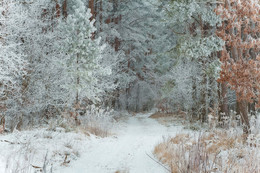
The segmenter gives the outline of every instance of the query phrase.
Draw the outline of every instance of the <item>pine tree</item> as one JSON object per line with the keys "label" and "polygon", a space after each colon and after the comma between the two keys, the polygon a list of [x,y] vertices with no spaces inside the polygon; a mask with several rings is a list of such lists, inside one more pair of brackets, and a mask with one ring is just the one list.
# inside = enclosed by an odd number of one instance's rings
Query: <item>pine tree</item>
{"label": "pine tree", "polygon": [[23,13],[23,11],[18,4],[8,0],[1,3],[0,10],[0,50],[1,48],[0,57],[0,113],[5,117],[7,125],[6,127],[9,128],[10,121],[12,120],[19,110],[22,103],[21,97],[23,88],[24,87],[22,82],[25,74],[27,65],[26,56],[23,52],[20,46],[23,42],[22,38],[20,35],[20,30],[24,29],[23,20],[27,18],[27,15]]}
{"label": "pine tree", "polygon": [[[136,111],[142,110],[145,106],[147,108],[146,104],[149,104],[155,100],[157,91],[156,83],[161,83],[154,79],[160,76],[155,74],[156,60],[158,54],[162,55],[163,49],[166,50],[170,46],[162,46],[171,41],[172,41],[172,37],[167,37],[170,32],[166,29],[161,27],[160,21],[162,16],[159,16],[161,12],[157,11],[157,6],[150,1],[135,1],[102,1],[99,3],[93,3],[96,5],[95,10],[96,21],[95,25],[98,29],[95,35],[102,37],[102,43],[108,43],[114,50],[114,57],[118,57],[117,62],[112,71],[114,77],[113,81],[117,84],[117,88],[113,95],[115,99],[111,102],[118,108],[125,109],[130,109]],[[167,40],[163,40],[163,38],[167,38]],[[145,86],[138,87],[143,84]]]}
{"label": "pine tree", "polygon": [[[161,2],[164,9],[166,18],[164,20],[171,29],[178,37],[177,46],[173,50],[175,54],[177,52],[179,57],[184,58],[189,60],[189,63],[193,64],[194,70],[191,75],[190,84],[193,88],[193,94],[194,106],[193,113],[196,114],[195,110],[197,110],[201,120],[205,123],[210,101],[208,98],[210,92],[217,93],[216,89],[212,90],[208,87],[210,79],[211,80],[215,81],[218,76],[218,71],[220,64],[216,56],[214,56],[214,53],[222,49],[224,42],[214,34],[214,29],[221,21],[220,17],[219,17],[214,13],[212,5],[210,3],[206,3],[194,0],[180,0],[174,1]],[[213,82],[214,88],[216,88],[216,82]],[[194,101],[199,99],[199,102]]]}
{"label": "pine tree", "polygon": [[68,16],[65,21],[61,24],[60,29],[64,37],[62,39],[62,51],[66,54],[65,59],[60,60],[66,72],[67,82],[64,86],[71,91],[71,95],[74,95],[74,103],[77,104],[85,97],[92,100],[97,100],[97,94],[101,91],[98,86],[98,76],[105,74],[109,74],[109,68],[101,68],[101,52],[103,48],[100,45],[100,39],[92,39],[93,33],[97,30],[94,26],[95,20],[90,21],[91,16],[90,9],[86,10],[84,3],[80,0],[75,0],[72,9],[73,11]]}
{"label": "pine tree", "polygon": [[67,92],[61,87],[61,83],[66,80],[60,67],[55,64],[55,60],[59,59],[62,56],[57,48],[61,34],[57,27],[58,21],[61,17],[60,5],[51,0],[49,1],[35,1],[31,3],[18,3],[27,17],[23,20],[24,28],[18,29],[22,38],[24,43],[20,45],[20,47],[26,55],[28,63],[28,72],[23,82],[25,87],[24,87],[22,99],[23,99],[23,103],[20,113],[21,111],[25,119],[38,119],[43,116],[47,116],[48,109],[51,107],[61,108],[62,104],[67,98]]}

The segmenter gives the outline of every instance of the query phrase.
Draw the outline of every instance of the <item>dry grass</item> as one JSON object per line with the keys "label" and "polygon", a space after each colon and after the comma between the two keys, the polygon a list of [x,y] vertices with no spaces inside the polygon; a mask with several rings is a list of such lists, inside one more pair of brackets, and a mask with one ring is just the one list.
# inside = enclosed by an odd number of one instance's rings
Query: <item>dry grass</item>
{"label": "dry grass", "polygon": [[227,131],[220,130],[216,130],[208,134],[203,134],[201,137],[201,143],[205,146],[207,146],[207,152],[210,153],[217,153],[221,151],[222,150],[229,150],[233,148],[240,147],[243,145],[244,141],[244,137],[245,136],[236,134],[230,135],[229,135]]}
{"label": "dry grass", "polygon": [[115,171],[115,173],[129,173],[129,171],[127,170],[119,170]]}
{"label": "dry grass", "polygon": [[176,118],[185,118],[183,114],[173,113],[169,113],[157,112],[148,117],[151,118],[156,119],[161,118],[165,118],[169,117]]}
{"label": "dry grass", "polygon": [[187,120],[187,116],[183,114],[178,114],[178,112],[174,113],[167,113],[157,112],[153,114],[148,118],[151,118],[155,120],[160,124],[164,126],[169,127],[175,125],[189,126],[187,125],[191,123]]}
{"label": "dry grass", "polygon": [[104,138],[110,136],[111,136],[112,133],[107,129],[102,128],[98,123],[90,123],[88,124],[84,124],[79,127],[78,128],[79,131],[84,134],[89,136],[91,134]]}
{"label": "dry grass", "polygon": [[172,117],[173,117],[177,116],[171,113],[165,113],[157,112],[148,117],[151,118],[155,119],[159,118]]}
{"label": "dry grass", "polygon": [[3,134],[4,133],[4,129],[1,125],[0,127],[0,134]]}
{"label": "dry grass", "polygon": [[209,133],[203,133],[196,137],[192,136],[188,134],[177,134],[175,137],[166,139],[161,143],[157,145],[154,149],[154,154],[159,160],[161,162],[169,167],[172,173],[194,173],[203,172],[207,173],[212,172],[226,172],[249,173],[253,173],[260,172],[260,158],[259,147],[256,147],[244,142],[244,135],[235,134],[229,135],[231,134],[222,130],[217,131],[213,131]]}
{"label": "dry grass", "polygon": [[173,125],[174,124],[179,124],[183,125],[187,123],[186,118],[183,114],[178,114],[178,112],[174,113],[167,113],[157,112],[148,117],[154,119],[159,123],[163,125],[168,127],[169,126]]}
{"label": "dry grass", "polygon": [[113,125],[113,120],[110,115],[111,114],[109,111],[105,111],[96,109],[93,109],[83,115],[79,115],[78,113],[66,111],[61,114],[60,118],[51,120],[49,122],[49,130],[56,131],[57,128],[60,127],[65,130],[65,132],[77,131],[86,135],[89,136],[92,134],[96,136],[104,138],[109,136],[112,135],[111,131],[110,131]]}

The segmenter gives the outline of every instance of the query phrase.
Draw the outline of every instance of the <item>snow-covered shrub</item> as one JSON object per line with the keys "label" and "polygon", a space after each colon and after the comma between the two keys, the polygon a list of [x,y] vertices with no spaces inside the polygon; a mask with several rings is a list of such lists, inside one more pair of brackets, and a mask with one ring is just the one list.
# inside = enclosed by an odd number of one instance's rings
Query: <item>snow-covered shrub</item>
{"label": "snow-covered shrub", "polygon": [[259,172],[260,170],[259,163],[260,159],[259,150],[259,140],[257,141],[255,135],[250,135],[246,143],[242,130],[216,130],[193,135],[189,134],[177,134],[176,136],[166,139],[155,147],[154,152],[155,156],[163,163],[169,166],[172,173],[182,172],[250,172]]}
{"label": "snow-covered shrub", "polygon": [[85,108],[67,110],[61,113],[61,115],[56,117],[57,118],[51,118],[48,122],[48,130],[53,131],[60,131],[62,128],[62,131],[68,132],[75,131],[89,135],[91,134],[102,137],[106,137],[110,134],[115,121],[114,117],[115,113],[114,111],[108,108],[102,108],[91,105],[93,106],[88,106]]}
{"label": "snow-covered shrub", "polygon": [[58,167],[63,166],[68,166],[71,161],[78,159],[84,149],[85,144],[88,139],[87,139],[85,135],[77,133],[66,133],[63,131],[50,131],[46,129],[35,129],[32,131],[24,131],[22,132],[16,131],[13,133],[4,136],[0,136],[0,146],[5,149],[0,151],[0,172],[25,173],[32,173],[39,172],[48,173],[55,172]]}
{"label": "snow-covered shrub", "polygon": [[94,106],[90,106],[86,109],[86,113],[82,116],[79,117],[80,124],[80,128],[84,133],[88,133],[96,135],[96,136],[105,137],[109,136],[111,134],[111,130],[113,126],[114,120],[113,115],[114,117],[114,111],[109,109],[98,108]]}

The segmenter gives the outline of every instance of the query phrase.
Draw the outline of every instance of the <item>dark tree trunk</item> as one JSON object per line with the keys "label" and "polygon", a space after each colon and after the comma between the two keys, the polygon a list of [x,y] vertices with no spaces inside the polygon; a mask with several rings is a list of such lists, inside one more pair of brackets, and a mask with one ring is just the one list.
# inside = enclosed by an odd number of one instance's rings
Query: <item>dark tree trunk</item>
{"label": "dark tree trunk", "polygon": [[90,20],[93,20],[95,17],[95,1],[93,0],[89,0],[89,7],[91,11],[92,16]]}
{"label": "dark tree trunk", "polygon": [[[202,75],[201,88],[202,86],[201,92],[200,107],[201,107],[200,114],[200,119],[202,122],[206,122],[207,118],[207,94],[208,96],[207,89],[207,75],[204,71],[203,74]],[[202,69],[205,70],[206,66],[206,63],[203,59],[202,61]]]}
{"label": "dark tree trunk", "polygon": [[[236,116],[241,118],[240,114],[241,114],[239,103],[240,102],[236,101]],[[239,122],[239,126],[241,124],[240,120]]]}
{"label": "dark tree trunk", "polygon": [[192,97],[193,101],[192,110],[192,119],[195,119],[197,116],[197,100],[196,102],[197,98],[197,89],[196,82],[196,78],[194,75],[192,78]]}
{"label": "dark tree trunk", "polygon": [[56,3],[56,8],[55,6],[56,10],[55,8],[56,12],[55,17],[58,18],[60,17],[61,11],[59,3]]}
{"label": "dark tree trunk", "polygon": [[226,81],[225,83],[221,83],[220,85],[221,89],[220,100],[220,110],[219,121],[221,121],[223,115],[228,116],[229,116],[228,101],[227,93],[228,89]]}
{"label": "dark tree trunk", "polygon": [[99,2],[100,6],[99,11],[99,16],[100,28],[100,32],[104,31],[102,29],[103,25],[102,27],[103,21],[103,14],[102,16],[103,11],[103,7],[102,0],[100,0],[100,4]]}
{"label": "dark tree trunk", "polygon": [[130,109],[129,104],[129,99],[130,91],[130,87],[126,89],[126,110],[129,110]]}
{"label": "dark tree trunk", "polygon": [[[76,100],[75,104],[78,105],[79,101],[79,93],[78,89],[77,89],[76,94]],[[78,88],[80,81],[80,77],[78,76],[77,75],[76,82]],[[78,66],[79,62],[79,54],[77,54],[77,62],[76,62]],[[77,66],[77,72],[79,70]]]}
{"label": "dark tree trunk", "polygon": [[135,107],[136,105],[136,110],[134,111],[139,112],[140,110],[140,105],[139,107],[140,103],[139,104],[140,96],[140,86],[139,85],[141,84],[137,84],[137,88],[136,99],[136,103]]}
{"label": "dark tree trunk", "polygon": [[202,87],[203,87],[201,95],[201,103],[200,103],[202,107],[200,113],[201,118],[200,116],[200,118],[202,122],[206,122],[206,116],[207,112],[206,108],[207,109],[206,103],[207,99],[206,101],[207,97],[206,99],[207,95],[207,87],[206,89],[207,79],[206,74],[203,75]]}
{"label": "dark tree trunk", "polygon": [[251,116],[255,116],[256,114],[256,108],[255,107],[256,103],[254,100],[252,103],[248,103],[248,111]]}
{"label": "dark tree trunk", "polygon": [[243,100],[242,100],[238,102],[239,104],[239,106],[241,114],[240,113],[243,125],[243,130],[244,134],[249,134],[250,132],[250,125],[249,121],[248,112],[247,113],[248,107],[247,109],[248,104],[247,101]]}
{"label": "dark tree trunk", "polygon": [[67,0],[64,0],[63,4],[62,5],[62,14],[64,18],[67,18],[67,14],[68,16],[67,11]]}

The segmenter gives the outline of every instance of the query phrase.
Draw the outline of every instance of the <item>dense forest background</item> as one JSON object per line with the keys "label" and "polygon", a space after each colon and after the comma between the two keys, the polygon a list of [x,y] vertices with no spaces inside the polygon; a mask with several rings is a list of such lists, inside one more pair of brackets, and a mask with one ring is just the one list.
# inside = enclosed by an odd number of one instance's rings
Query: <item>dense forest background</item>
{"label": "dense forest background", "polygon": [[20,129],[31,124],[45,123],[65,112],[70,113],[76,120],[78,116],[84,115],[91,106],[133,112],[149,111],[155,107],[162,112],[184,112],[190,120],[208,121],[208,115],[211,114],[220,121],[226,116],[231,116],[241,115],[245,133],[249,133],[250,125],[248,115],[255,115],[259,105],[260,75],[259,34],[260,30],[259,23],[260,19],[259,0],[226,0],[222,1],[200,0],[147,0],[143,1],[135,0],[47,0],[43,1],[17,0],[0,0],[0,7],[0,107],[1,123],[6,131],[11,131],[15,128]]}

